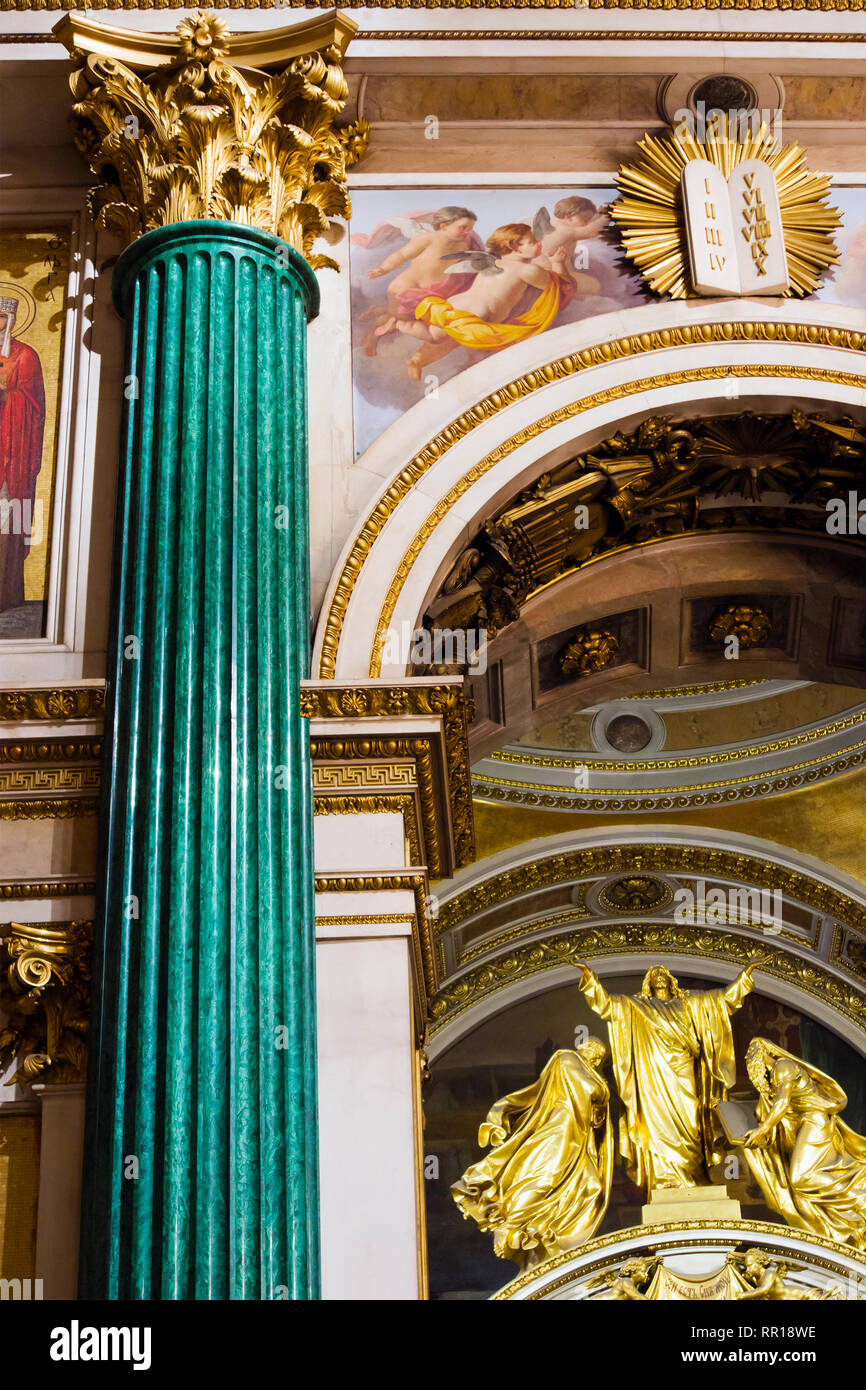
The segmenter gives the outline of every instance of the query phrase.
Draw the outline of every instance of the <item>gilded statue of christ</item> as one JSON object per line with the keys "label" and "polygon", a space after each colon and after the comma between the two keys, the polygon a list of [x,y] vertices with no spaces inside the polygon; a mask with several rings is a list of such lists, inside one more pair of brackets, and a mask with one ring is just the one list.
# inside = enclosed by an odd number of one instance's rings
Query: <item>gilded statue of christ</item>
{"label": "gilded statue of christ", "polygon": [[715,1104],[726,1098],[728,1088],[735,1082],[736,1068],[730,1018],[753,987],[752,964],[726,989],[695,992],[681,991],[674,976],[664,966],[656,965],[646,973],[639,996],[609,995],[590,968],[580,963],[580,988],[593,1010],[609,1024],[613,1070],[626,1114],[620,1120],[619,1147],[631,1179],[650,1193],[656,1189],[704,1186],[709,1182],[709,1167],[721,1160],[715,1149]]}

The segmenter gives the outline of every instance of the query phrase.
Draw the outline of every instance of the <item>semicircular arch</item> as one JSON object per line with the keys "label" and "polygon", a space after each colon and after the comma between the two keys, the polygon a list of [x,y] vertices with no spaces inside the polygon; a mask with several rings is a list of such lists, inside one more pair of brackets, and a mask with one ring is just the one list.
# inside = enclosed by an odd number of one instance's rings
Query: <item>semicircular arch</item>
{"label": "semicircular arch", "polygon": [[[520,1001],[574,980],[574,963],[586,959],[601,976],[646,970],[659,961],[675,971],[689,967],[709,979],[730,982],[733,974],[761,956],[768,958],[756,976],[760,992],[820,1021],[866,1057],[866,982],[844,957],[845,940],[866,938],[866,885],[812,857],[760,838],[694,826],[654,825],[645,829],[629,826],[573,832],[525,843],[475,864],[439,887],[435,910],[441,949],[456,964],[432,1002],[433,1022],[428,1052],[432,1061],[483,1022]],[[697,879],[735,885],[776,885],[784,903],[782,929],[768,933],[765,923],[676,922],[669,896],[663,912],[632,913],[612,922],[609,914],[547,910],[540,893],[603,878],[611,879],[630,871],[679,883]],[[815,930],[785,929],[800,912],[811,913]],[[461,931],[475,943],[462,963],[455,935]],[[499,928],[507,917],[511,927],[484,935],[485,916]]]}
{"label": "semicircular arch", "polygon": [[815,301],[784,301],[756,308],[754,301],[658,304],[569,325],[507,349],[461,374],[441,390],[439,400],[420,402],[385,432],[358,463],[383,477],[383,487],[343,551],[325,597],[314,649],[313,672],[323,679],[398,678],[406,669],[382,659],[386,633],[406,623],[413,629],[437,585],[481,519],[554,462],[651,413],[675,410],[683,416],[738,408],[829,404],[848,411],[866,408],[866,336],[859,311]]}

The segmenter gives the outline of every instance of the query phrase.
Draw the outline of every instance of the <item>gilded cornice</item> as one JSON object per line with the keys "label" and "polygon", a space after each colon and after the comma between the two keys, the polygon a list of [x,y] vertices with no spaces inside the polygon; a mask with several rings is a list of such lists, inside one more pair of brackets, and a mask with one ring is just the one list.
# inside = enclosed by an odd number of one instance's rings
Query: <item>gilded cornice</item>
{"label": "gilded cornice", "polygon": [[[805,1239],[797,1230],[783,1224],[744,1219],[731,1223],[731,1235],[718,1235],[719,1227],[730,1225],[717,1219],[647,1224],[596,1237],[579,1248],[556,1255],[519,1275],[492,1296],[491,1301],[505,1301],[554,1271],[573,1262],[577,1253],[582,1257],[580,1277],[588,1276],[612,1263],[612,1259],[640,1248],[663,1248],[666,1236],[677,1250],[690,1246],[716,1246],[730,1249],[748,1236],[760,1236],[762,1247],[769,1244],[791,1256],[789,1242],[802,1240],[810,1246],[819,1248],[846,1261],[866,1263],[856,1248],[810,1231]],[[836,1274],[847,1274],[846,1266],[833,1261],[816,1259],[810,1249],[800,1249],[797,1254],[805,1265],[832,1271]],[[575,1280],[571,1273],[544,1287],[545,1296]],[[682,1239],[688,1233],[694,1233],[694,1239]],[[598,1259],[583,1259],[598,1255]],[[779,1244],[782,1236],[786,1244]],[[530,1300],[539,1295],[529,1295]]]}
{"label": "gilded cornice", "polygon": [[[653,29],[601,30],[584,29],[547,31],[535,29],[515,29],[499,30],[486,28],[463,30],[406,29],[384,30],[358,30],[357,39],[373,42],[424,42],[511,41],[518,43],[545,41],[554,36],[558,41],[607,42],[685,42],[814,43],[858,43],[866,41],[866,33],[814,31],[765,32],[746,30],[657,30]],[[123,8],[122,4],[89,3],[71,4],[58,0],[54,3],[26,3],[22,0],[0,0],[0,12],[7,10],[31,11],[56,9],[75,10],[80,7],[93,10]],[[0,35],[0,43],[8,42],[29,44],[58,42],[52,34],[18,32]],[[212,8],[225,8],[229,0],[213,0]],[[141,8],[153,9],[150,4]]]}
{"label": "gilded cornice", "polygon": [[205,219],[247,224],[271,233],[305,256],[313,268],[337,266],[332,258],[312,252],[315,239],[332,234],[332,219],[351,215],[345,172],[365,152],[370,125],[363,120],[341,131],[334,125],[349,95],[341,63],[357,24],[337,11],[277,29],[233,34],[213,12],[198,11],[181,20],[174,35],[107,26],[68,13],[53,31],[79,65],[71,77],[76,144],[99,181],[89,194],[89,209],[97,225],[113,232],[125,247],[147,232],[173,223]]}
{"label": "gilded cornice", "polygon": [[[600,365],[674,347],[692,347],[713,343],[787,343],[862,351],[866,346],[866,332],[805,324],[759,320],[679,325],[628,336],[568,354],[527,373],[481,399],[442,429],[411,459],[379,499],[355,537],[332,596],[323,629],[319,674],[322,679],[334,679],[342,629],[355,583],[375,543],[392,514],[430,468],[460,440],[510,406],[555,383]],[[436,506],[403,556],[380,614],[370,662],[370,675],[380,674],[382,644],[400,591],[417,555],[443,517],[475,482],[524,443],[556,425],[597,406],[664,386],[736,376],[805,379],[851,385],[861,391],[866,383],[864,375],[796,364],[756,366],[729,362],[723,366],[695,368],[651,376],[607,388],[555,411],[520,431],[473,466]]]}
{"label": "gilded cornice", "polygon": [[[864,8],[864,0],[586,0],[586,9],[620,9],[680,11],[691,10],[727,10],[772,11],[792,9],[825,12],[858,12]],[[539,9],[574,9],[574,0],[379,0],[373,5],[367,0],[347,0],[341,8],[392,9]],[[185,8],[184,0],[28,0],[0,0],[0,10],[105,10],[172,9]],[[212,0],[212,8],[261,9],[266,7],[251,0]],[[283,0],[283,8],[331,9],[330,0]],[[528,32],[527,37],[549,37],[546,33]],[[697,30],[699,37],[717,37]],[[654,31],[647,31],[645,37],[656,37]],[[599,31],[599,36],[608,37],[608,31]],[[787,37],[800,38],[796,33]],[[411,32],[400,37],[412,37]]]}
{"label": "gilded cornice", "polygon": [[[314,795],[314,815],[337,814],[369,814],[400,813],[403,818],[405,835],[408,842],[413,865],[428,867],[431,872],[438,872],[438,863],[435,871],[430,865],[426,865],[419,838],[415,794],[391,792],[387,793],[375,793]],[[434,839],[431,857],[438,861],[438,852]]]}
{"label": "gilded cornice", "polygon": [[[742,745],[733,749],[720,749],[709,754],[691,753],[687,756],[668,758],[655,758],[650,761],[615,761],[590,755],[571,758],[549,756],[541,752],[520,753],[510,749],[496,751],[488,756],[488,760],[508,764],[527,766],[573,769],[587,765],[606,773],[631,772],[652,772],[660,770],[715,766],[721,763],[739,761],[746,750],[751,759],[807,746],[820,738],[866,726],[866,711],[861,709],[855,714],[821,724],[819,728],[761,743]],[[689,691],[696,692],[699,687],[686,687]],[[657,697],[663,692],[656,692]]]}
{"label": "gilded cornice", "polygon": [[777,889],[787,897],[825,915],[838,919],[866,936],[866,907],[809,875],[743,852],[698,846],[634,842],[630,844],[594,847],[560,853],[498,872],[441,903],[436,923],[437,933],[444,932],[497,905],[542,889],[609,874],[666,873],[727,880],[759,888]]}
{"label": "gilded cornice", "polygon": [[836,977],[821,964],[805,960],[779,948],[770,942],[704,926],[653,923],[628,925],[607,924],[534,940],[512,952],[489,961],[444,986],[431,1002],[431,1035],[483,999],[519,981],[545,971],[600,956],[621,956],[625,965],[629,954],[658,953],[690,959],[696,966],[702,957],[720,960],[742,968],[760,960],[762,972],[796,986],[844,1016],[866,1032],[866,992]]}
{"label": "gilded cornice", "polygon": [[[429,685],[409,683],[377,686],[305,685],[301,692],[301,715],[312,720],[380,719],[417,716],[436,717],[441,723],[448,778],[448,792],[455,847],[455,856],[458,868],[472,862],[475,853],[468,743],[469,695],[462,682]],[[331,737],[311,736],[312,758],[359,758],[412,756],[416,765],[428,864],[431,874],[439,874],[443,861],[438,841],[430,738],[379,736],[365,728],[363,732],[339,733]]]}
{"label": "gilded cornice", "polygon": [[551,790],[550,784],[503,779],[482,775],[473,778],[473,794],[477,799],[523,805],[531,808],[579,812],[594,811],[612,813],[625,811],[646,813],[728,804],[758,796],[767,797],[798,790],[855,770],[866,761],[866,740],[862,740],[839,757],[822,757],[795,764],[778,775],[761,772],[750,772],[747,763],[740,777],[695,784],[681,784],[651,789],[605,787],[593,788],[590,795],[577,791]]}
{"label": "gilded cornice", "polygon": [[0,721],[23,722],[38,720],[57,722],[68,721],[72,722],[89,721],[103,718],[105,710],[105,687],[85,687],[24,690],[0,690]]}
{"label": "gilded cornice", "polygon": [[[401,810],[415,864],[425,864],[432,876],[440,876],[443,869],[438,833],[431,742],[428,738],[373,739],[339,737],[332,742],[321,738],[310,739],[314,785],[316,813]],[[424,854],[419,841],[415,796],[395,795],[398,790],[409,786],[417,792],[424,842]],[[340,759],[340,763],[331,766],[321,760]],[[405,763],[393,763],[394,756],[407,758]],[[362,760],[346,763],[345,759]]]}
{"label": "gilded cornice", "polygon": [[375,914],[325,915],[315,917],[317,927],[324,926],[367,925],[371,924],[392,925],[411,925],[415,920],[414,916],[406,914],[394,913]]}
{"label": "gilded cornice", "polygon": [[0,764],[23,763],[63,763],[96,762],[101,758],[102,746],[101,740],[97,738],[85,738],[78,740],[61,740],[57,739],[35,740],[0,740]]}
{"label": "gilded cornice", "polygon": [[59,880],[25,883],[0,883],[0,901],[17,900],[25,900],[82,896],[94,896],[96,889],[95,881],[84,879],[76,880]]}
{"label": "gilded cornice", "polygon": [[16,798],[0,801],[0,820],[13,821],[39,819],[61,819],[95,817],[99,812],[99,799],[95,796],[91,798],[72,797]]}
{"label": "gilded cornice", "polygon": [[0,1074],[16,1059],[19,1067],[12,1081],[17,1084],[28,1084],[38,1080],[56,1083],[82,1082],[86,1073],[88,1019],[90,995],[90,948],[93,930],[93,921],[14,923],[0,929],[0,959],[6,971],[7,985],[0,988],[0,1009],[6,1017],[0,1035]]}
{"label": "gilded cornice", "polygon": [[337,875],[326,873],[315,873],[315,887],[317,893],[377,892],[410,889],[414,894],[416,928],[412,936],[415,959],[416,977],[419,987],[422,1020],[426,1016],[428,1003],[438,986],[433,940],[427,908],[428,880],[425,872],[400,871],[383,874],[365,874]]}

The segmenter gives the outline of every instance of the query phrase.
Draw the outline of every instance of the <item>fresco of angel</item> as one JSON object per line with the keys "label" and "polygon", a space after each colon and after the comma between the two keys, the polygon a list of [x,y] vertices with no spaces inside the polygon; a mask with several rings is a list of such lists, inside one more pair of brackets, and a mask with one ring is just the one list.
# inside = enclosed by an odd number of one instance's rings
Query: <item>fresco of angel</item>
{"label": "fresco of angel", "polygon": [[400,320],[412,320],[418,303],[427,295],[451,296],[467,288],[474,276],[474,271],[459,273],[450,262],[466,251],[483,251],[483,243],[474,231],[476,215],[465,207],[450,205],[429,213],[420,212],[404,217],[394,217],[376,227],[369,237],[355,236],[352,243],[372,248],[387,244],[400,236],[406,238],[405,244],[385,257],[381,263],[365,272],[368,279],[377,279],[405,266],[388,285],[386,306],[370,308],[361,318],[374,323],[364,340],[364,351],[369,356],[376,356],[380,339],[395,331]]}
{"label": "fresco of angel", "polygon": [[[487,239],[487,249],[463,255],[454,252],[444,257],[458,273],[476,272],[468,290],[446,297],[429,292],[416,306],[414,321],[400,318],[396,325],[398,331],[420,339],[424,345],[411,356],[406,368],[411,379],[420,380],[424,367],[450,353],[456,345],[493,352],[546,330],[552,325],[561,306],[574,295],[578,285],[568,263],[568,248],[561,247],[550,257],[545,256],[529,224],[512,222],[496,229]],[[524,312],[515,313],[529,286],[540,292]]]}

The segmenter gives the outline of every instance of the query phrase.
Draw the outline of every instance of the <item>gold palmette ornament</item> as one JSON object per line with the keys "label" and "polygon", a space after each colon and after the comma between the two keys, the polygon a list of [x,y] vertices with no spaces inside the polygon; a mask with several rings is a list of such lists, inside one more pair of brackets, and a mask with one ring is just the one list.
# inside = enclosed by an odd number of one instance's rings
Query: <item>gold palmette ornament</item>
{"label": "gold palmette ornament", "polygon": [[730,130],[726,113],[707,124],[706,139],[699,139],[681,123],[660,138],[645,135],[638,143],[643,156],[635,164],[622,166],[615,180],[622,196],[611,208],[611,214],[621,232],[624,249],[652,290],[678,299],[694,295],[689,275],[689,257],[680,186],[681,171],[691,160],[709,160],[727,179],[738,164],[749,159],[762,159],[775,173],[790,282],[787,294],[807,295],[816,289],[824,270],[839,262],[832,234],[842,221],[838,210],[824,202],[830,188],[830,178],[809,171],[804,153],[797,144],[780,144],[763,122],[756,133],[740,138]]}

